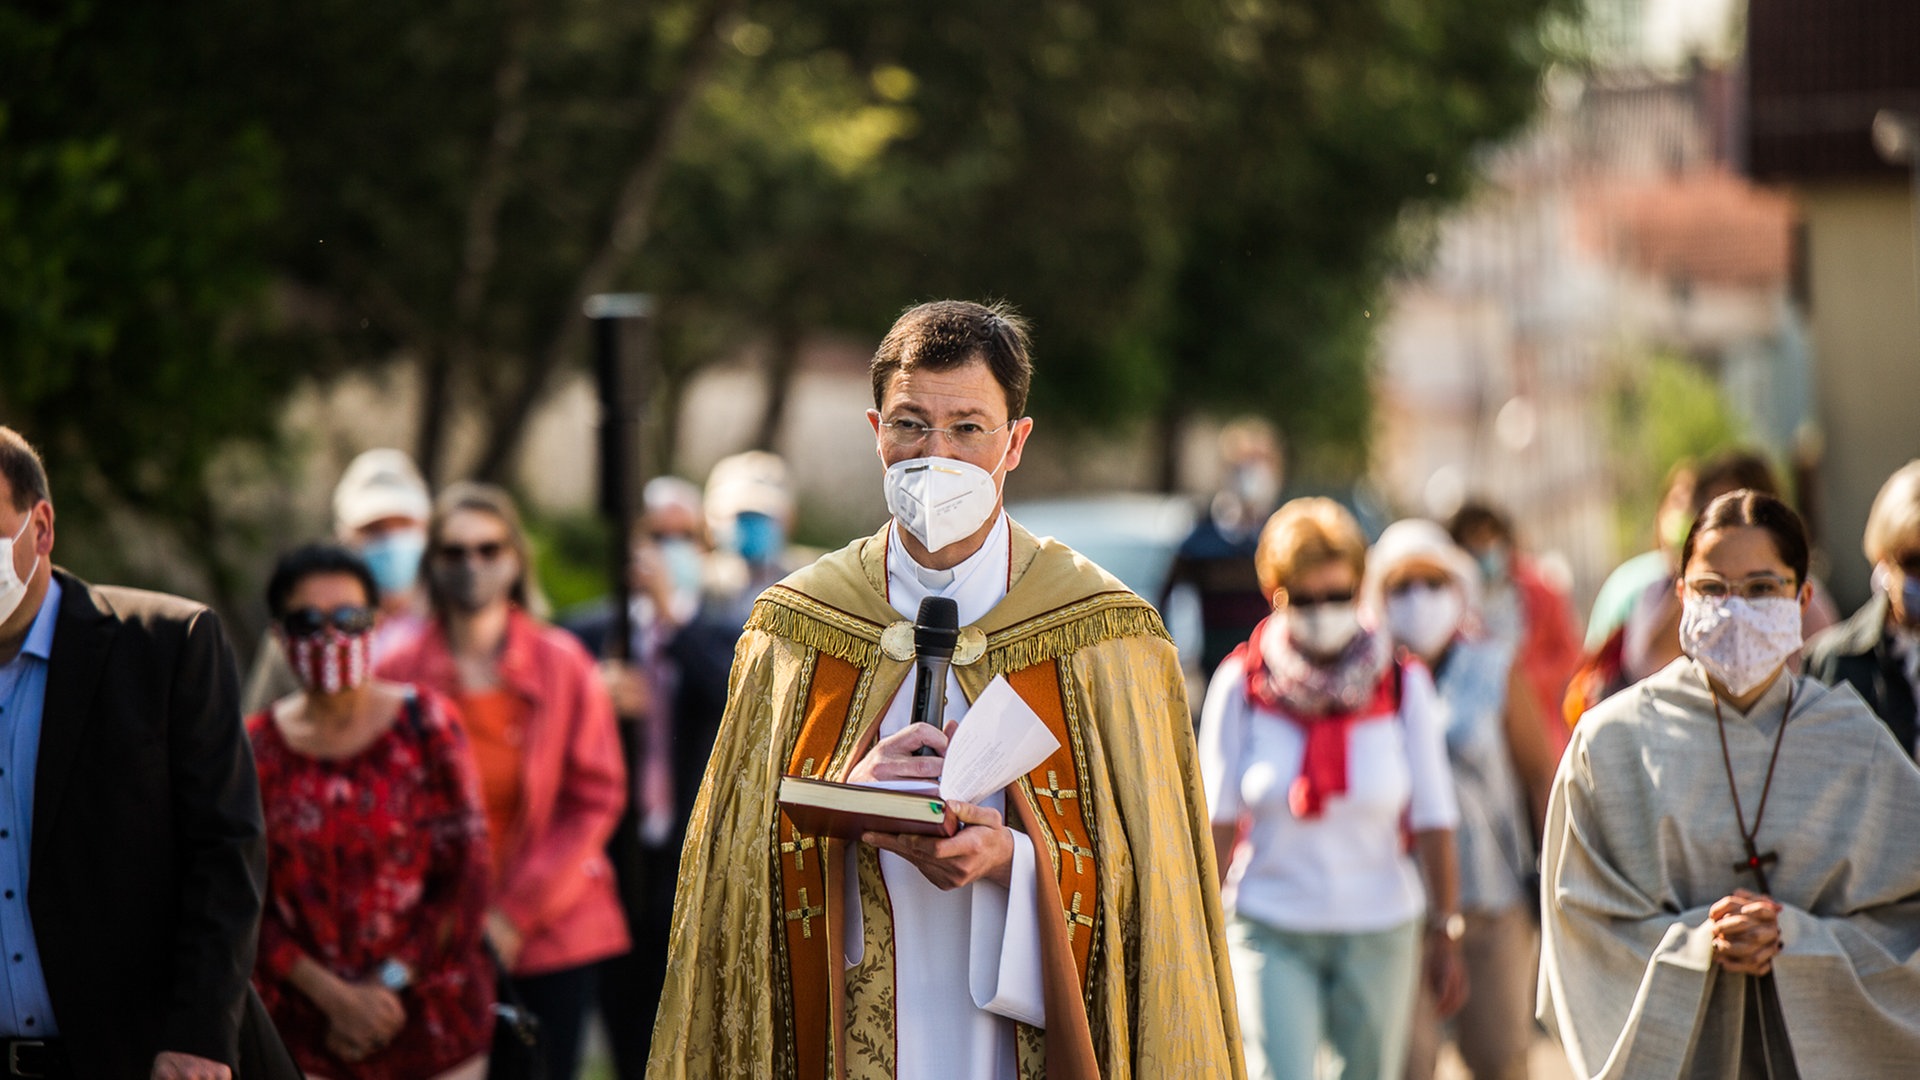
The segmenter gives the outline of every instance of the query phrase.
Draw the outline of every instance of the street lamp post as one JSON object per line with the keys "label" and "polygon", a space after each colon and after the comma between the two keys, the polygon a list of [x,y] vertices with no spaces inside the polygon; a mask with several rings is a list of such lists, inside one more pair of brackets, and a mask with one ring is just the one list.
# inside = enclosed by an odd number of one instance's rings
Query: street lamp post
{"label": "street lamp post", "polygon": [[644,398],[636,371],[639,366],[623,356],[622,340],[629,325],[644,329],[653,314],[653,298],[647,294],[619,293],[594,295],[586,301],[584,314],[593,321],[595,332],[595,371],[600,410],[598,441],[600,476],[600,508],[611,529],[610,558],[612,594],[611,624],[603,650],[606,659],[629,660],[632,636],[629,533],[634,513],[638,416]]}

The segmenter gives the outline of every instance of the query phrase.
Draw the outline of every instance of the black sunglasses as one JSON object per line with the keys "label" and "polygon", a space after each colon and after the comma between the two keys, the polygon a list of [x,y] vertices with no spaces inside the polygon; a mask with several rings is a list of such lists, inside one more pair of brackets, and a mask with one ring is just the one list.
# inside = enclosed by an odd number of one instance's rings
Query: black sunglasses
{"label": "black sunglasses", "polygon": [[1354,601],[1355,593],[1351,590],[1316,595],[1296,594],[1289,592],[1287,596],[1288,606],[1295,608],[1309,608],[1331,604],[1346,604]]}
{"label": "black sunglasses", "polygon": [[348,635],[355,635],[368,632],[373,628],[375,619],[373,610],[366,606],[341,606],[328,611],[312,606],[291,611],[282,616],[280,623],[286,635],[296,638],[320,635],[330,626]]}
{"label": "black sunglasses", "polygon": [[507,544],[502,541],[490,541],[472,545],[452,544],[442,544],[438,546],[435,553],[438,558],[450,563],[465,562],[475,555],[483,562],[496,561],[507,549]]}

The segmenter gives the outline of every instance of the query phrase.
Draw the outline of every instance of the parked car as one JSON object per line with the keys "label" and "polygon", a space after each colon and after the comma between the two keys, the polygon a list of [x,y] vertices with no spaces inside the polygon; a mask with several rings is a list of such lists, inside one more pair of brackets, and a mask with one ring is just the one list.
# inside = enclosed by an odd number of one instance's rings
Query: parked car
{"label": "parked car", "polygon": [[[1010,516],[1036,535],[1056,538],[1115,575],[1132,590],[1158,607],[1176,552],[1196,522],[1195,506],[1188,497],[1142,493],[1114,493],[1027,501],[1008,505]],[[1187,666],[1192,666],[1199,649],[1201,630],[1197,601],[1178,592],[1162,614]]]}

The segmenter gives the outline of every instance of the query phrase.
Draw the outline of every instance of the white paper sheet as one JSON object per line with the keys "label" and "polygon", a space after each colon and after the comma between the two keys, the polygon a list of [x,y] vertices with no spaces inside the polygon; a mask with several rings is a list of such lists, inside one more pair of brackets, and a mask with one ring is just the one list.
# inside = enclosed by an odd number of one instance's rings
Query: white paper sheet
{"label": "white paper sheet", "polygon": [[1018,696],[1004,676],[996,676],[969,708],[947,749],[940,785],[942,798],[976,804],[1043,763],[1060,745],[1037,714]]}

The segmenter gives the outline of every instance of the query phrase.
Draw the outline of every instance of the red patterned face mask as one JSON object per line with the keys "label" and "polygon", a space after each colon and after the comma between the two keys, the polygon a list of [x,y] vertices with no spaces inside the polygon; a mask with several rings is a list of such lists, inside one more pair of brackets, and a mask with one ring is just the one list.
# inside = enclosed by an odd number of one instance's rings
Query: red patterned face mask
{"label": "red patterned face mask", "polygon": [[370,676],[371,633],[348,635],[333,628],[322,633],[289,638],[287,647],[290,663],[301,684],[311,693],[330,694],[362,686]]}

